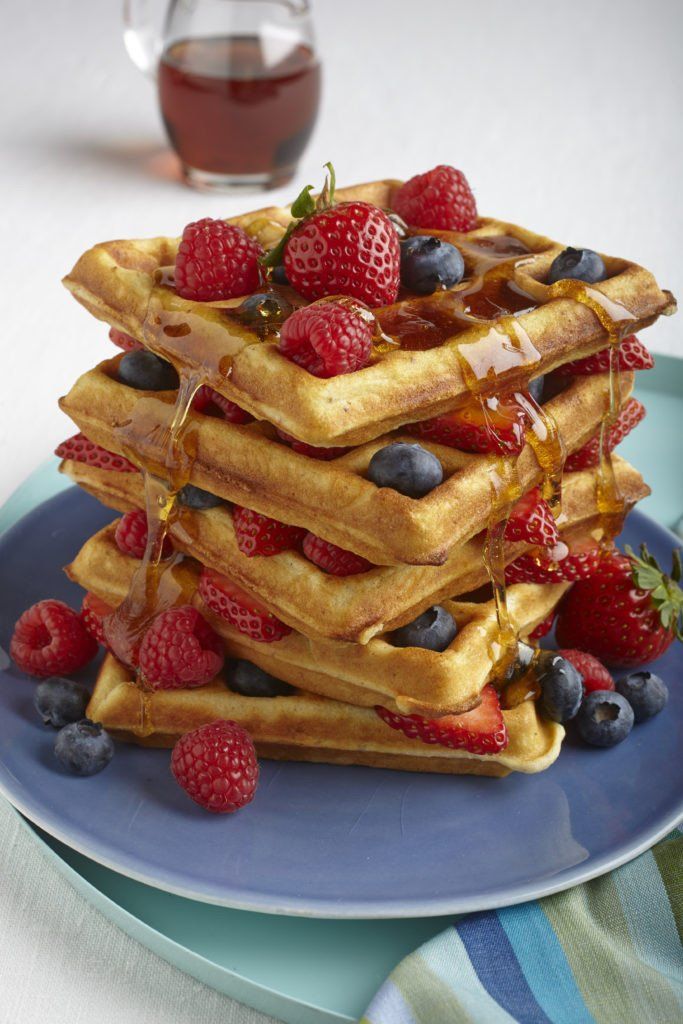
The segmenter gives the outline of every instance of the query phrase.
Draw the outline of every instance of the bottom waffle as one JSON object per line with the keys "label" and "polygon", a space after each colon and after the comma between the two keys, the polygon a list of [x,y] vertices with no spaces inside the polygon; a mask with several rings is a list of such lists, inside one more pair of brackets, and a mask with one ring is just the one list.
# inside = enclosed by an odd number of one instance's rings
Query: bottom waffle
{"label": "bottom waffle", "polygon": [[558,757],[564,732],[562,726],[539,717],[534,702],[526,702],[503,714],[510,740],[505,750],[496,754],[477,755],[411,740],[384,724],[374,711],[299,691],[289,696],[266,698],[245,697],[228,690],[220,679],[196,689],[143,693],[132,683],[130,672],[110,655],[102,665],[88,709],[88,717],[102,724],[114,737],[150,747],[169,747],[186,732],[217,719],[235,720],[250,733],[260,757],[271,759],[359,765],[413,771],[494,776],[504,776],[513,771],[533,773],[546,769]]}

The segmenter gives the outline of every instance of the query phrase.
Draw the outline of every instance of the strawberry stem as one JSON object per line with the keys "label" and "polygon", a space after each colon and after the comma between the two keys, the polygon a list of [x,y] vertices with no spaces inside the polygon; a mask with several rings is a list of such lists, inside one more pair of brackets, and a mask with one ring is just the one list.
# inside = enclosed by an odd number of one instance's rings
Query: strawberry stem
{"label": "strawberry stem", "polygon": [[656,559],[649,551],[645,543],[640,546],[640,557],[636,556],[629,546],[625,546],[625,552],[632,564],[632,577],[634,585],[641,591],[649,592],[652,605],[659,615],[663,627],[673,632],[677,639],[683,641],[683,591],[678,584],[681,578],[681,548],[673,551],[671,575],[667,575],[661,569]]}
{"label": "strawberry stem", "polygon": [[285,233],[277,245],[259,258],[260,264],[265,267],[275,267],[282,263],[285,249],[291,235],[303,221],[314,214],[330,208],[335,204],[334,196],[336,185],[336,176],[332,162],[327,162],[324,166],[328,171],[322,189],[316,201],[311,194],[314,186],[310,185],[305,186],[289,207],[293,219],[288,226]]}

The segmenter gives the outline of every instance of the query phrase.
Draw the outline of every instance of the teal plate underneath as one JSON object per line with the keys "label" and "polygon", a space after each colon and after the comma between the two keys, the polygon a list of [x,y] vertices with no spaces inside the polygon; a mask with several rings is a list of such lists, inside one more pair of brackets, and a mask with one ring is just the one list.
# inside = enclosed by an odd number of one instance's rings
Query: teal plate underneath
{"label": "teal plate underneath", "polygon": [[[90,860],[25,822],[26,827],[56,867],[82,895],[122,929],[163,958],[212,987],[259,1010],[291,1024],[327,1024],[356,1021],[387,974],[400,958],[441,930],[452,919],[437,918],[372,921],[315,920],[264,915],[216,907],[170,895],[120,875]],[[649,410],[646,420],[620,447],[619,452],[641,470],[655,493],[638,507],[665,526],[673,526],[683,514],[683,475],[680,471],[680,436],[677,429],[683,418],[683,361],[659,356],[654,370],[643,375],[637,393]],[[64,485],[51,462],[28,480],[0,513],[0,531]]]}

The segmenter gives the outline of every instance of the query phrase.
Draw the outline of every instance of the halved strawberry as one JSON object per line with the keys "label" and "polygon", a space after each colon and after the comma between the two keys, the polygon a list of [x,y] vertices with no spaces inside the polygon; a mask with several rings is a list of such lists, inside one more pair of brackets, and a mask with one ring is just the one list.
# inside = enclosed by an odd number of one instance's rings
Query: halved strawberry
{"label": "halved strawberry", "polygon": [[[654,366],[654,359],[642,342],[634,334],[622,339],[619,348],[617,368],[624,371],[632,371],[649,369]],[[562,375],[581,376],[608,372],[610,368],[610,348],[608,347],[586,358],[569,362],[558,368],[557,372]]]}
{"label": "halved strawberry", "polygon": [[525,495],[514,505],[505,528],[504,536],[506,541],[513,542],[524,542],[548,548],[554,546],[559,538],[556,522],[548,503],[543,499],[539,488],[534,488]]}
{"label": "halved strawberry", "polygon": [[56,449],[55,454],[60,458],[84,463],[94,468],[100,468],[116,472],[137,472],[137,468],[128,459],[115,453],[109,451],[90,441],[80,432],[62,442]]}
{"label": "halved strawberry", "polygon": [[126,351],[131,351],[145,347],[136,339],[129,335],[111,326],[109,332],[109,338],[116,346]]}
{"label": "halved strawberry", "polygon": [[561,560],[554,560],[550,552],[542,549],[522,555],[508,565],[505,570],[505,584],[522,583],[552,583],[587,579],[596,572],[601,558],[601,549],[595,545],[570,550]]}
{"label": "halved strawberry", "polygon": [[467,452],[477,453],[518,454],[524,445],[525,410],[513,395],[486,398],[482,401],[475,400],[447,414],[408,425],[405,429],[414,435]]}
{"label": "halved strawberry", "polygon": [[552,631],[556,615],[556,611],[554,608],[545,619],[537,625],[533,631],[529,635],[529,640],[540,640]]}
{"label": "halved strawberry", "polygon": [[607,668],[593,655],[577,649],[560,649],[557,653],[570,662],[582,676],[584,690],[584,694],[597,690],[615,690],[614,680]]}
{"label": "halved strawberry", "polygon": [[82,603],[80,616],[87,633],[100,644],[106,647],[103,620],[113,612],[113,608],[91,592],[87,592]]}
{"label": "halved strawberry", "polygon": [[303,554],[312,562],[329,574],[342,577],[366,572],[373,567],[372,563],[363,557],[335,545],[309,532],[303,539]]}
{"label": "halved strawberry", "polygon": [[192,402],[192,408],[196,411],[208,415],[221,416],[230,423],[239,424],[245,424],[253,421],[253,416],[237,405],[207,385],[202,385],[196,392]]}
{"label": "halved strawberry", "polygon": [[[610,453],[642,420],[646,414],[645,407],[635,398],[630,398],[621,409],[616,421],[608,431],[606,439],[606,448]],[[599,432],[580,449],[568,456],[564,467],[565,471],[574,471],[597,466],[600,460]]]}
{"label": "halved strawberry", "polygon": [[463,749],[474,754],[494,754],[508,746],[509,738],[501,710],[499,696],[493,685],[487,685],[482,691],[480,704],[471,711],[458,715],[449,715],[431,720],[418,715],[400,715],[381,706],[375,706],[376,713],[389,727],[403,732],[407,738],[419,740],[425,743],[436,744],[453,749]]}
{"label": "halved strawberry", "polygon": [[201,574],[198,589],[200,596],[209,609],[232,624],[238,631],[260,642],[271,642],[279,640],[291,632],[291,628],[269,612],[267,608],[245,592],[228,578],[204,566]]}
{"label": "halved strawberry", "polygon": [[347,453],[351,449],[348,447],[320,447],[311,445],[297,439],[276,427],[278,436],[290,446],[292,450],[300,454],[319,460],[329,461]]}
{"label": "halved strawberry", "polygon": [[248,558],[256,555],[269,556],[298,547],[306,535],[305,529],[286,524],[244,507],[233,506],[233,521],[238,547]]}

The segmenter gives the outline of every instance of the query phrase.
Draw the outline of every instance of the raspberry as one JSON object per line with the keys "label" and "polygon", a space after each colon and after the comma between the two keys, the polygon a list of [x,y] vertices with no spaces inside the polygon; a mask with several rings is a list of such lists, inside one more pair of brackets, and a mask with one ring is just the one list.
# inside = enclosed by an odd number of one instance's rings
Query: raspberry
{"label": "raspberry", "polygon": [[192,407],[195,411],[209,415],[220,415],[229,422],[237,424],[245,424],[250,422],[254,419],[249,413],[207,385],[203,385],[197,390],[192,403]]}
{"label": "raspberry", "polygon": [[[621,442],[642,420],[646,414],[645,407],[635,398],[631,398],[623,406],[614,424],[607,430],[606,449],[611,453]],[[567,457],[564,469],[569,472],[597,466],[600,460],[600,431],[582,447]]]}
{"label": "raspberry", "polygon": [[259,768],[254,745],[247,732],[234,721],[218,720],[183,735],[176,743],[171,758],[171,770],[177,782],[196,803],[213,813],[232,813],[252,801],[258,784]]}
{"label": "raspberry", "polygon": [[307,533],[303,542],[303,552],[308,559],[326,572],[341,577],[363,573],[374,567],[371,562],[360,556],[339,547],[311,533]]}
{"label": "raspberry", "polygon": [[112,613],[113,609],[93,593],[89,591],[84,597],[81,608],[81,620],[88,634],[100,645],[107,646],[104,631],[104,620]]}
{"label": "raspberry", "polygon": [[55,450],[55,454],[60,458],[80,462],[95,468],[99,468],[117,472],[136,472],[137,468],[126,458],[115,453],[109,451],[90,441],[81,432],[61,443]]}
{"label": "raspberry", "polygon": [[285,550],[296,548],[306,535],[307,530],[286,524],[241,506],[233,506],[233,521],[239,550],[248,557],[256,555],[271,556]]}
{"label": "raspberry", "polygon": [[144,348],[142,344],[134,338],[127,334],[111,326],[109,333],[109,338],[116,346],[126,351],[131,351]]}
{"label": "raspberry", "polygon": [[325,378],[352,372],[362,368],[368,363],[372,349],[372,328],[361,316],[341,304],[329,302],[301,308],[292,314],[284,324],[281,330],[279,348],[284,355],[315,376]]}
{"label": "raspberry", "polygon": [[189,605],[171,609],[158,615],[143,637],[139,653],[139,666],[147,682],[152,689],[172,689],[202,686],[212,680],[221,669],[224,661],[224,651],[221,639],[196,609]]}
{"label": "raspberry", "polygon": [[175,262],[175,287],[178,294],[187,299],[206,302],[241,296],[253,291],[259,286],[261,275],[258,259],[262,252],[261,246],[238,227],[219,220],[205,218],[185,226]]}
{"label": "raspberry", "polygon": [[[115,535],[116,544],[122,553],[141,560],[145,553],[148,536],[147,514],[142,510],[135,509],[125,513],[116,526]],[[167,535],[163,540],[162,553],[162,558],[168,558],[173,553],[173,544]]]}
{"label": "raspberry", "polygon": [[61,601],[49,599],[38,602],[25,611],[16,623],[10,645],[10,655],[21,670],[33,676],[44,677],[68,675],[80,669],[97,654],[97,643],[89,634],[78,614]]}
{"label": "raspberry", "polygon": [[476,228],[478,219],[475,199],[464,174],[449,165],[440,165],[429,171],[415,176],[399,188],[393,198],[392,207],[409,225],[429,229],[467,232]]}
{"label": "raspberry", "polygon": [[349,452],[352,449],[348,447],[320,447],[311,445],[299,440],[276,427],[279,438],[289,444],[293,451],[311,458],[317,459],[323,461],[329,461],[337,458]]}
{"label": "raspberry", "polygon": [[335,295],[351,296],[374,308],[395,302],[398,293],[400,270],[400,246],[396,229],[384,212],[377,207],[364,202],[345,202],[315,213],[303,220],[288,239],[284,251],[284,267],[291,285],[309,301]]}
{"label": "raspberry", "polygon": [[232,625],[240,632],[260,642],[276,642],[291,633],[291,627],[282,622],[261,604],[226,577],[204,567],[201,574],[198,589],[200,596],[209,609]]}
{"label": "raspberry", "polygon": [[570,649],[560,649],[557,653],[570,662],[582,676],[584,694],[597,690],[615,690],[615,683],[609,671],[595,656],[580,650]]}

